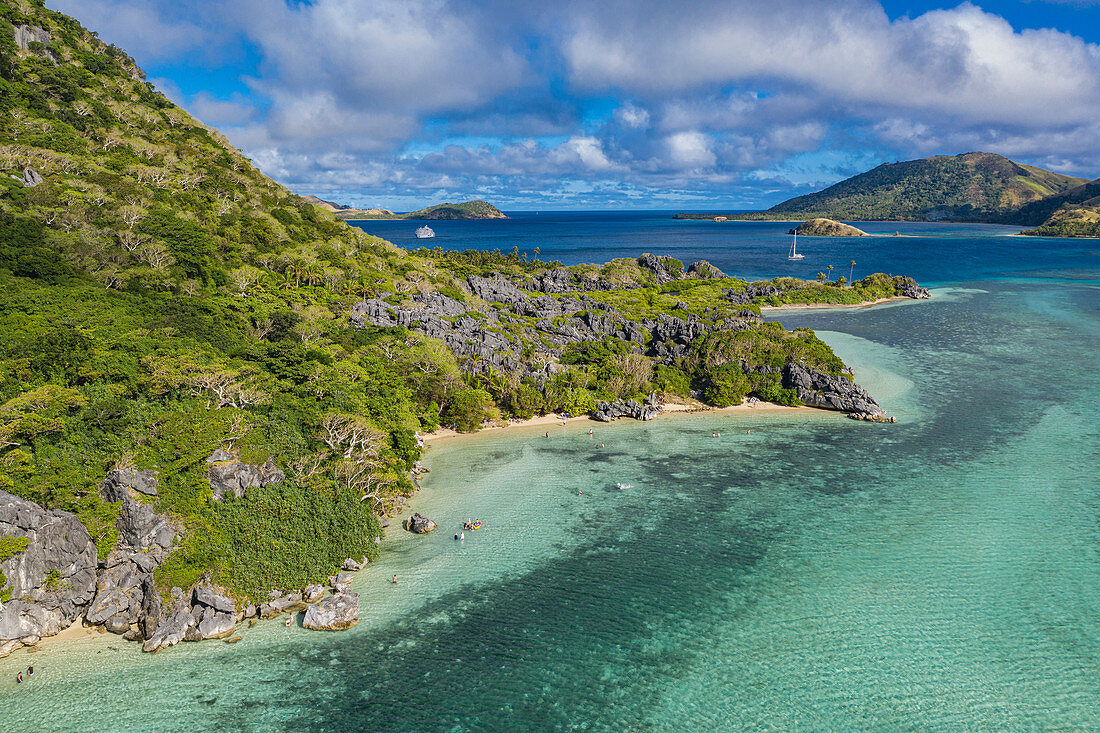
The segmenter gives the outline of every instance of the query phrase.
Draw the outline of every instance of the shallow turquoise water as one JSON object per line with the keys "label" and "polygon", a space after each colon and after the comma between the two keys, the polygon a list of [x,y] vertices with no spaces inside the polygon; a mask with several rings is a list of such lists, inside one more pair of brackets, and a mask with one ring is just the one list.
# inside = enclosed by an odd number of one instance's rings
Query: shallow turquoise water
{"label": "shallow turquoise water", "polygon": [[[817,328],[900,423],[870,426],[827,413],[665,417],[649,424],[575,425],[543,431],[493,432],[429,448],[431,473],[415,506],[443,527],[425,538],[393,531],[383,559],[355,582],[363,597],[363,623],[346,633],[320,634],[269,622],[248,630],[239,644],[184,644],[152,657],[110,637],[0,660],[0,720],[11,730],[551,730],[1096,729],[1100,716],[1100,379],[1094,362],[1100,335],[1100,291],[1094,278],[1042,276],[960,283],[936,291],[934,300],[866,309],[784,315],[780,321]],[[466,517],[480,517],[486,527],[458,544],[451,535]],[[33,659],[38,675],[17,689],[11,677]]]}

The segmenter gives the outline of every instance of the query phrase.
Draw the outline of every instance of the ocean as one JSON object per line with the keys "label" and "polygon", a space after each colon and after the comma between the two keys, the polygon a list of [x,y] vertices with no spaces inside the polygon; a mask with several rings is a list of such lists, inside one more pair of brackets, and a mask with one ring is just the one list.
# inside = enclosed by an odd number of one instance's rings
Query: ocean
{"label": "ocean", "polygon": [[[933,289],[933,298],[874,307],[783,313],[776,320],[817,330],[899,423],[866,425],[830,413],[664,416],[650,423],[576,424],[544,430],[493,431],[430,445],[424,460],[432,470],[411,505],[442,527],[426,537],[390,529],[381,559],[357,577],[363,623],[347,632],[320,633],[269,621],[243,631],[239,644],[181,644],[155,656],[108,635],[0,659],[0,727],[12,730],[86,731],[265,730],[463,731],[624,730],[951,730],[1096,729],[1100,720],[1100,460],[1100,242],[1010,237],[1014,229],[983,225],[867,224],[865,230],[890,236],[851,240],[800,239],[801,264],[786,261],[788,223],[678,222],[666,214],[522,213],[504,221],[432,223],[440,247],[517,249],[569,264],[651,252],[711,263],[745,277],[811,276],[833,263],[833,276],[881,271],[912,275]],[[367,231],[415,247],[415,222],[368,222]],[[468,516],[484,526],[458,543],[451,538]],[[17,689],[14,673],[33,661],[37,674]]]}

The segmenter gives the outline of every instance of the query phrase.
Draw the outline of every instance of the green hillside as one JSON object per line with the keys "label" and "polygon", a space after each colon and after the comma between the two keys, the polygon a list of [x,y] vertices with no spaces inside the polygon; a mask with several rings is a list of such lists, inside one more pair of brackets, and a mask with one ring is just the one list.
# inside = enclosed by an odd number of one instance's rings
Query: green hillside
{"label": "green hillside", "polygon": [[[203,576],[253,600],[324,578],[348,558],[376,555],[382,520],[415,489],[410,473],[421,453],[414,433],[447,424],[474,431],[485,421],[557,411],[584,413],[603,400],[642,399],[651,392],[682,398],[696,392],[714,404],[728,404],[748,395],[800,405],[799,393],[782,383],[781,369],[792,364],[836,377],[844,365],[812,332],[759,321],[759,304],[862,301],[919,291],[910,279],[872,274],[847,287],[822,273],[819,283],[788,279],[753,284],[723,275],[708,265],[651,256],[566,268],[518,253],[423,251],[413,254],[359,231],[265,177],[216,131],[204,126],[152,88],[130,57],[39,2],[0,0],[0,488],[44,505],[78,514],[106,558],[117,542],[119,503],[105,501],[99,489],[110,469],[155,469],[161,488],[151,503],[181,530],[180,546],[154,571],[159,588],[188,587]],[[206,472],[219,449],[254,467],[271,460],[286,479],[215,501]],[[425,216],[449,214],[435,206]]]}
{"label": "green hillside", "polygon": [[1023,206],[1017,213],[1016,220],[1021,224],[1036,227],[1022,232],[1027,235],[1069,237],[1076,236],[1095,237],[1100,236],[1100,178],[1054,196]]}
{"label": "green hillside", "polygon": [[833,185],[819,192],[790,199],[755,215],[742,216],[738,218],[803,219],[814,217],[848,220],[949,221],[1014,221],[1015,211],[1023,205],[1064,192],[1083,183],[1084,179],[1067,176],[1014,162],[1000,155],[976,152],[950,156],[941,156],[883,165]]}
{"label": "green hillside", "polygon": [[404,214],[392,213],[379,213],[379,209],[351,209],[341,210],[336,213],[337,218],[346,220],[393,219],[456,220],[461,219],[494,219],[507,218],[501,211],[491,204],[482,200],[475,200],[456,204],[444,203]]}

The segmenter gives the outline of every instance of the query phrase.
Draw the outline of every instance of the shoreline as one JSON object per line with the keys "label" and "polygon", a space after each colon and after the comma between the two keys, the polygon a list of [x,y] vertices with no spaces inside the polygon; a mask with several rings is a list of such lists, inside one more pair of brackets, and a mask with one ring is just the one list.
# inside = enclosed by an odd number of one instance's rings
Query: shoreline
{"label": "shoreline", "polygon": [[[456,432],[446,427],[430,433],[420,434],[425,446],[432,442],[471,437],[494,431],[556,427],[565,427],[576,422],[588,424],[609,424],[596,420],[588,415],[570,417],[564,425],[560,414],[553,413],[524,420],[515,420],[505,423],[485,426],[475,432]],[[757,412],[776,413],[832,413],[837,411],[808,406],[786,406],[760,400],[753,406],[744,401],[740,404],[722,408],[712,407],[703,404],[673,403],[663,404],[657,418],[665,415],[718,414],[753,413]]]}
{"label": "shoreline", "polygon": [[762,314],[793,310],[845,309],[869,308],[878,305],[891,302],[909,300],[914,300],[906,296],[892,296],[890,297],[877,299],[873,301],[851,304],[816,303],[810,304],[787,304],[780,306],[760,306]]}

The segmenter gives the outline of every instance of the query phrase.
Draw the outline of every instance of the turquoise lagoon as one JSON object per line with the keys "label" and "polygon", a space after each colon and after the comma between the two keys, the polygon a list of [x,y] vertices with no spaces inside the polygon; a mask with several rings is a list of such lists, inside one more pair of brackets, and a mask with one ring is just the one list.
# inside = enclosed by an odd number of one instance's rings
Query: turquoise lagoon
{"label": "turquoise lagoon", "polygon": [[[900,423],[872,426],[824,412],[670,415],[649,423],[581,424],[535,430],[494,431],[431,445],[425,460],[432,470],[413,507],[439,522],[441,530],[420,538],[391,528],[382,559],[354,581],[363,602],[362,624],[347,632],[326,634],[270,622],[245,630],[239,644],[182,644],[155,656],[108,635],[0,660],[0,719],[5,730],[745,730],[921,729],[944,730],[1096,729],[1100,722],[1100,382],[1095,361],[1100,340],[1100,291],[1095,248],[1067,241],[1065,248],[1092,253],[1089,260],[1025,267],[961,282],[944,271],[933,299],[865,309],[783,313],[779,321],[816,328]],[[457,543],[452,536],[467,517],[481,518],[485,527]],[[33,661],[37,675],[17,688],[13,674]]]}

